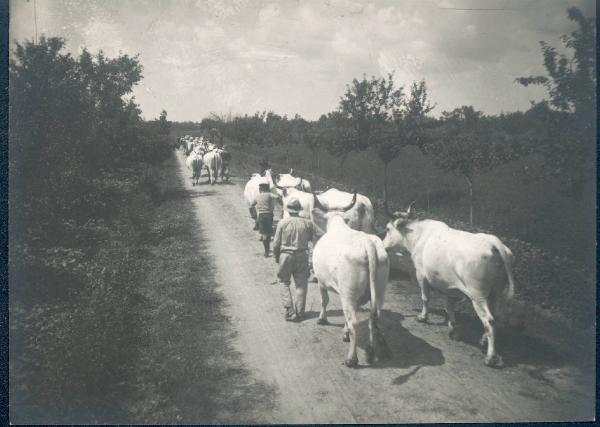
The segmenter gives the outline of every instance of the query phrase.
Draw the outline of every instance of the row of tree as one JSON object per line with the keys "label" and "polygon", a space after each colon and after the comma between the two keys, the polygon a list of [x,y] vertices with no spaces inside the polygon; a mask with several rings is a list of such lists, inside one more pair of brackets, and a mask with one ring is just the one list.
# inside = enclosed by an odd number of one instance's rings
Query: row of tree
{"label": "row of tree", "polygon": [[167,140],[169,125],[165,110],[159,120],[148,122],[142,121],[140,109],[131,95],[134,87],[142,78],[143,69],[137,57],[122,55],[109,59],[101,52],[95,55],[85,50],[77,57],[64,52],[65,40],[61,38],[46,38],[42,36],[38,42],[27,41],[22,44],[17,43],[10,62],[10,172],[12,205],[20,207],[19,217],[34,215],[33,222],[39,219],[85,217],[94,206],[93,179],[104,170],[128,165],[137,161],[154,161],[169,155],[170,149]]}
{"label": "row of tree", "polygon": [[520,77],[515,80],[525,86],[532,84],[545,85],[550,100],[532,104],[528,111],[496,115],[486,115],[470,106],[463,106],[433,119],[429,114],[436,106],[431,103],[425,81],[414,82],[407,91],[396,84],[393,76],[354,79],[342,97],[337,110],[323,115],[316,121],[308,121],[297,115],[291,118],[266,111],[240,117],[219,118],[216,114],[202,122],[202,127],[218,128],[222,134],[244,144],[275,146],[283,144],[301,144],[311,151],[317,169],[321,150],[325,150],[337,158],[341,169],[350,153],[373,149],[382,163],[384,198],[388,196],[388,171],[390,163],[409,145],[416,146],[440,168],[464,178],[472,201],[474,179],[498,166],[525,155],[537,154],[544,159],[546,174],[559,177],[565,193],[577,199],[588,193],[595,173],[596,97],[595,24],[593,18],[587,18],[576,8],[569,8],[567,16],[579,26],[575,31],[562,37],[563,46],[573,55],[560,54],[545,42],[541,42],[547,76]]}

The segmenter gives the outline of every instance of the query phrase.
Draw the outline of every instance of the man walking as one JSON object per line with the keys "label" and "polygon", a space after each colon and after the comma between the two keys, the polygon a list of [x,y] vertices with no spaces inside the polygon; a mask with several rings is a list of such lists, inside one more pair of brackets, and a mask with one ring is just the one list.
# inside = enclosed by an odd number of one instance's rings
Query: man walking
{"label": "man walking", "polygon": [[274,202],[275,196],[269,192],[269,183],[261,183],[259,186],[259,194],[252,205],[257,210],[257,216],[256,225],[261,236],[260,239],[262,241],[264,248],[264,256],[268,258],[270,251],[270,242],[272,234],[273,222]]}
{"label": "man walking", "polygon": [[[292,197],[288,202],[287,207],[290,216],[281,220],[278,224],[275,234],[273,249],[275,260],[279,265],[278,274],[282,301],[285,311],[285,320],[289,321],[293,320],[300,321],[304,315],[307,291],[309,272],[308,245],[314,235],[313,223],[309,220],[298,216],[302,208],[298,199]],[[295,308],[293,302],[290,287],[290,281],[293,276],[296,289]]]}
{"label": "man walking", "polygon": [[229,181],[229,164],[232,158],[231,153],[227,150],[225,145],[224,144],[221,148],[221,153],[220,151],[222,162],[221,177],[222,181],[225,180]]}

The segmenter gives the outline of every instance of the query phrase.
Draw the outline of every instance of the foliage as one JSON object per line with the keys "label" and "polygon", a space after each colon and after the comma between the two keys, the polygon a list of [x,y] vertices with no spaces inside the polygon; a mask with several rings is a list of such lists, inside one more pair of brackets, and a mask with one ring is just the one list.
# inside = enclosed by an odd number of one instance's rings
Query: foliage
{"label": "foliage", "polygon": [[364,75],[362,80],[354,79],[351,85],[347,86],[346,92],[340,101],[339,110],[352,124],[357,136],[357,143],[354,148],[360,150],[366,149],[373,145],[377,151],[380,158],[384,163],[388,163],[397,156],[401,147],[390,128],[390,124],[393,118],[399,115],[402,107],[403,99],[402,88],[395,88],[392,73],[386,78],[371,77],[369,81]]}
{"label": "foliage", "polygon": [[486,123],[486,118],[482,112],[474,110],[471,106],[464,106],[449,112],[443,112],[440,126],[436,130],[440,136],[431,139],[425,148],[425,152],[433,157],[435,164],[443,170],[457,174],[471,180],[477,174],[485,173],[500,164],[513,159],[518,153],[511,149],[507,135]]}
{"label": "foliage", "polygon": [[435,104],[431,105],[429,98],[425,80],[420,81],[412,83],[409,96],[404,102],[404,109],[395,118],[396,124],[398,128],[399,139],[404,140],[407,145],[413,145],[422,147],[425,141],[425,130],[428,124],[436,121],[427,115],[435,108]]}
{"label": "foliage", "polygon": [[139,165],[127,177],[114,173],[105,173],[92,184],[101,190],[95,203],[106,206],[111,215],[106,219],[89,219],[84,222],[64,218],[55,236],[30,229],[27,234],[11,225],[13,234],[9,264],[11,275],[11,349],[12,380],[22,388],[13,388],[13,405],[21,417],[27,415],[29,422],[79,422],[83,419],[100,420],[104,417],[124,417],[123,408],[105,406],[109,393],[121,400],[131,392],[123,382],[137,356],[130,344],[136,333],[135,303],[136,290],[144,279],[145,272],[141,267],[139,257],[130,249],[146,229],[140,222],[130,221],[139,214],[131,215],[132,207],[148,213],[152,206],[148,197],[141,207],[123,203],[141,192],[137,176],[142,176]]}
{"label": "foliage", "polygon": [[463,106],[450,112],[443,112],[439,127],[434,131],[438,134],[432,138],[422,147],[424,152],[432,157],[435,165],[443,170],[463,177],[469,186],[470,212],[470,222],[473,223],[473,181],[476,176],[488,172],[498,166],[516,158],[522,153],[518,144],[514,144],[514,139],[510,138],[506,132],[494,126],[494,120],[486,118],[482,112],[474,110],[472,106]]}
{"label": "foliage", "polygon": [[591,191],[589,187],[595,175],[596,103],[596,26],[594,18],[586,18],[578,8],[572,7],[567,10],[569,19],[578,24],[578,29],[561,38],[565,49],[572,52],[571,56],[561,53],[544,41],[540,42],[548,76],[533,76],[516,78],[517,82],[523,85],[542,85],[547,89],[550,100],[549,106],[546,102],[532,106],[539,121],[535,123],[542,136],[535,140],[532,148],[544,156],[547,163],[546,173],[562,177],[568,194],[579,199]]}
{"label": "foliage", "polygon": [[17,44],[10,65],[10,152],[11,195],[15,204],[23,208],[21,219],[25,220],[32,214],[31,221],[56,220],[74,215],[85,217],[94,214],[94,194],[89,182],[103,169],[117,167],[135,160],[154,161],[163,159],[168,152],[165,133],[151,133],[140,117],[140,111],[131,94],[133,87],[142,79],[142,67],[137,57],[125,55],[110,59],[100,52],[94,56],[84,49],[78,59],[61,52],[65,44],[65,39],[41,37],[38,43],[28,42]]}
{"label": "foliage", "polygon": [[[137,57],[123,55],[109,59],[101,52],[94,55],[85,50],[77,57],[63,52],[65,39],[40,37],[38,42],[17,43],[10,62],[10,217],[11,247],[9,263],[11,274],[11,378],[21,389],[12,389],[13,402],[40,422],[92,419],[96,422],[115,408],[102,407],[106,395],[116,390],[126,396],[131,391],[121,384],[135,354],[127,349],[136,324],[130,313],[135,304],[131,298],[144,273],[139,267],[137,254],[130,252],[130,246],[145,233],[152,199],[139,182],[145,167],[165,159],[171,152],[167,137],[169,132],[166,111],[159,120],[144,122],[131,91],[142,78],[142,67]],[[100,417],[85,417],[90,411]]]}
{"label": "foliage", "polygon": [[388,186],[388,167],[391,162],[398,157],[404,148],[409,145],[416,145],[422,142],[423,126],[427,119],[427,115],[435,108],[429,102],[425,80],[412,83],[409,98],[404,96],[402,87],[396,88],[393,79],[393,75],[389,74],[387,78],[380,78],[372,77],[369,81],[364,76],[362,80],[353,79],[352,85],[348,86],[345,95],[341,98],[339,110],[353,126],[357,140],[356,144],[342,146],[352,151],[357,151],[372,148],[383,163],[383,178],[384,198],[387,202]]}

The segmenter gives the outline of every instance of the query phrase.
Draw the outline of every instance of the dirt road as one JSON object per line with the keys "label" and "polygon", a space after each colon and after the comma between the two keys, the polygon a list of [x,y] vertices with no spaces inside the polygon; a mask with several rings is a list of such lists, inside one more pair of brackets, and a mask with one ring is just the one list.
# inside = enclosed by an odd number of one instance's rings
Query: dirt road
{"label": "dirt road", "polygon": [[333,293],[328,311],[331,326],[318,326],[316,320],[320,307],[320,296],[315,284],[309,284],[307,307],[308,319],[300,323],[290,323],[283,320],[274,259],[262,257],[262,248],[242,196],[245,177],[232,177],[232,184],[219,184],[210,188],[205,184],[193,188],[181,154],[177,153],[181,173],[187,190],[209,194],[193,199],[197,219],[204,231],[205,243],[213,259],[215,285],[226,299],[227,313],[236,332],[233,344],[254,376],[275,389],[272,410],[260,417],[264,423],[365,423],[529,421],[590,420],[594,415],[594,366],[575,366],[534,340],[520,335],[501,336],[499,346],[506,365],[503,369],[491,369],[483,366],[481,350],[475,345],[482,328],[470,318],[464,318],[464,341],[450,341],[439,309],[441,301],[433,300],[434,314],[429,325],[417,323],[415,317],[420,302],[416,291],[403,276],[395,278],[389,284],[384,313],[384,331],[392,353],[390,360],[371,366],[366,364],[364,351],[367,335],[367,309],[359,313],[359,369],[350,369],[341,365],[348,345],[341,340],[343,320],[339,299]]}

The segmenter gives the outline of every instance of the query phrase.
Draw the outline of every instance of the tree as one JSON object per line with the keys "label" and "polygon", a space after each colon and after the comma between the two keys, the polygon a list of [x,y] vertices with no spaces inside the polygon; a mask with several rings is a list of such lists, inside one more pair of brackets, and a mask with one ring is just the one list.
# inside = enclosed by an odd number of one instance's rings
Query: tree
{"label": "tree", "polygon": [[403,98],[402,87],[396,88],[393,79],[393,75],[389,74],[387,78],[380,78],[372,77],[368,81],[365,75],[361,81],[354,79],[351,85],[347,86],[346,94],[340,99],[340,110],[351,122],[355,131],[357,142],[355,146],[356,150],[363,150],[372,147],[376,150],[379,158],[384,164],[383,176],[384,186],[384,198],[387,203],[388,196],[387,181],[389,163],[398,156],[405,142],[396,137],[392,122],[393,118],[400,115],[403,104]]}
{"label": "tree", "polygon": [[90,183],[102,170],[112,168],[132,160],[159,160],[170,151],[166,138],[161,138],[147,129],[140,116],[140,111],[131,95],[134,87],[142,78],[142,67],[137,57],[123,55],[110,59],[100,51],[95,56],[84,50],[78,58],[61,52],[65,45],[65,39],[40,37],[37,43],[28,41],[16,44],[10,63],[10,153],[11,195],[14,206],[22,206],[21,216],[34,215],[39,219],[60,221],[61,217],[93,213],[95,200]]}
{"label": "tree", "polygon": [[484,116],[482,112],[474,110],[472,106],[463,106],[450,112],[442,112],[441,126],[436,129],[437,136],[429,138],[423,147],[426,154],[431,156],[436,166],[445,171],[456,174],[464,179],[468,186],[469,198],[469,221],[473,224],[473,197],[474,179],[479,175],[489,171],[499,165],[515,158],[521,153],[512,149],[511,140],[506,133],[491,126],[489,119]]}
{"label": "tree", "polygon": [[546,160],[549,175],[558,176],[565,182],[568,195],[581,198],[585,186],[591,184],[596,172],[595,160],[596,156],[596,39],[596,28],[594,18],[586,18],[578,8],[572,7],[567,10],[569,19],[578,24],[578,28],[569,34],[560,37],[564,47],[571,55],[561,53],[544,41],[540,42],[548,76],[517,77],[516,81],[524,86],[532,85],[542,85],[547,89],[550,99],[549,105],[545,103],[538,107],[535,116],[539,118],[541,110],[546,109],[544,116],[553,116],[557,120],[550,120],[551,127],[547,128],[547,120],[543,119],[535,124],[540,132],[552,134],[550,138],[536,138],[532,150],[543,155]]}
{"label": "tree", "polygon": [[338,160],[338,177],[343,179],[343,168],[349,154],[357,149],[359,144],[359,140],[350,120],[342,113],[338,111],[321,116],[321,132],[320,134],[324,141],[324,146],[328,153]]}
{"label": "tree", "polygon": [[[425,80],[411,83],[410,96],[403,101],[403,109],[397,112],[395,119],[398,143],[397,148],[409,145],[417,146],[422,150],[426,140],[425,129],[427,125],[435,122],[435,120],[427,116],[436,106],[431,104],[428,97],[428,93]],[[427,208],[429,208],[429,190],[427,190]],[[397,157],[400,153],[400,149],[396,149],[394,153]]]}
{"label": "tree", "polygon": [[308,132],[307,137],[305,142],[312,154],[312,159],[313,167],[318,171],[320,170],[321,150],[326,144],[327,128],[327,121],[328,123],[327,115],[321,115],[318,121],[311,123]]}
{"label": "tree", "polygon": [[408,145],[422,146],[425,138],[424,131],[425,127],[429,121],[427,115],[435,108],[436,104],[432,105],[429,100],[425,80],[411,83],[410,96],[403,102],[404,108],[399,116],[397,115],[396,120],[399,130],[400,137],[406,141]]}

